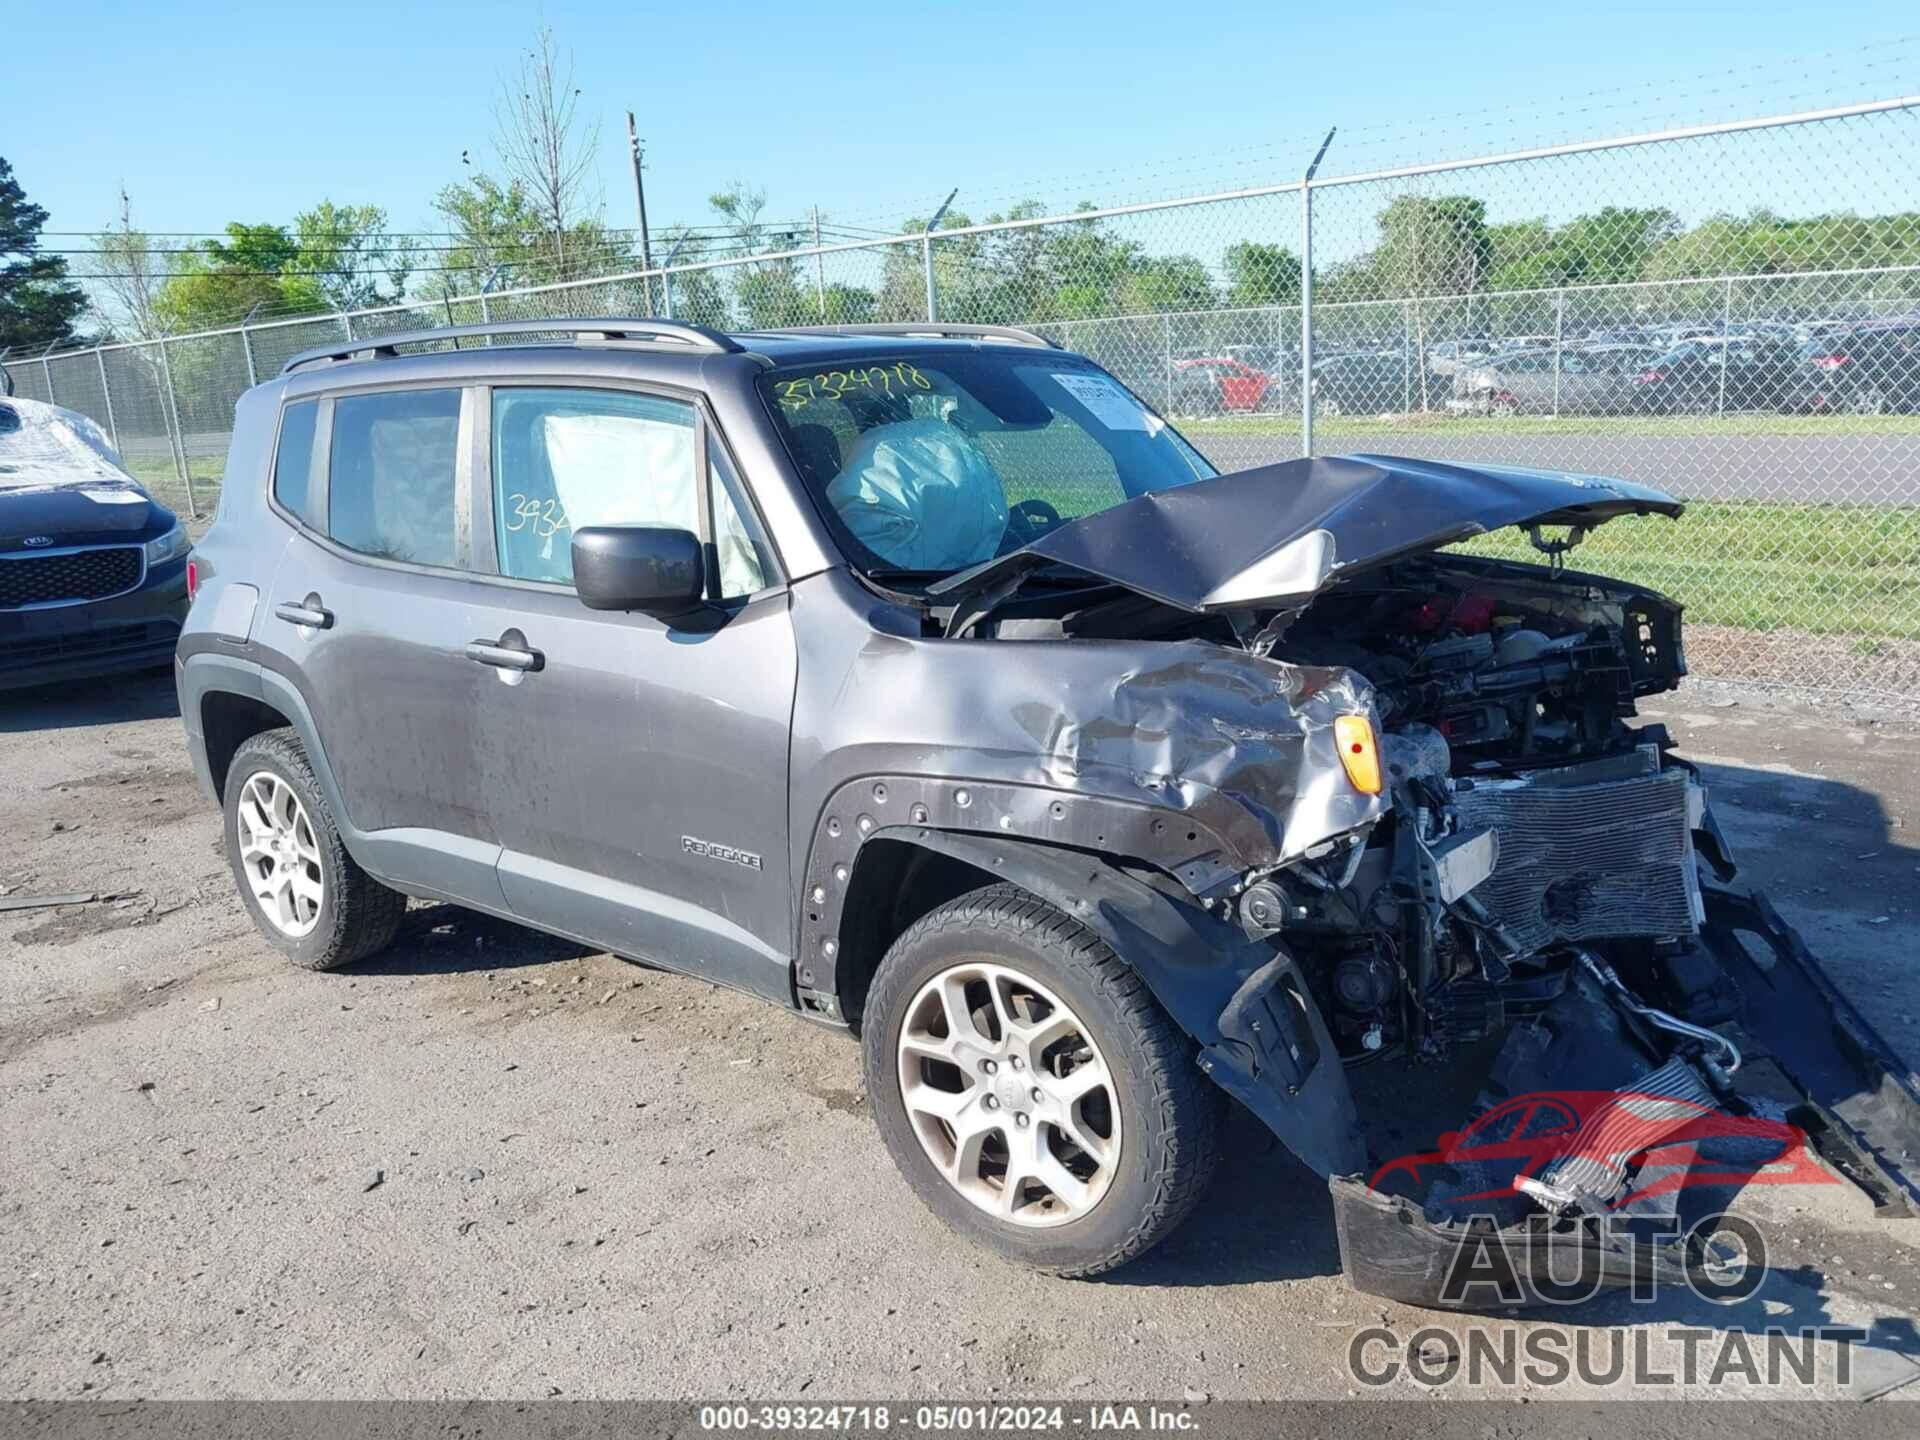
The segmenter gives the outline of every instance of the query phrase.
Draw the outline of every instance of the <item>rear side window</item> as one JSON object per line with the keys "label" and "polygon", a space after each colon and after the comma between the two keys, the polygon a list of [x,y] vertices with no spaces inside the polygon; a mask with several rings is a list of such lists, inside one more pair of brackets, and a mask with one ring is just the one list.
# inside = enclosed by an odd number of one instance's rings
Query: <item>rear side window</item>
{"label": "rear side window", "polygon": [[273,495],[284,509],[315,530],[325,530],[324,517],[318,513],[312,486],[312,474],[318,403],[311,401],[288,406],[283,415],[273,477]]}
{"label": "rear side window", "polygon": [[456,564],[455,472],[461,393],[458,389],[401,391],[342,397],[335,401],[330,461],[328,533],[341,545],[368,555],[425,565],[450,567]]}

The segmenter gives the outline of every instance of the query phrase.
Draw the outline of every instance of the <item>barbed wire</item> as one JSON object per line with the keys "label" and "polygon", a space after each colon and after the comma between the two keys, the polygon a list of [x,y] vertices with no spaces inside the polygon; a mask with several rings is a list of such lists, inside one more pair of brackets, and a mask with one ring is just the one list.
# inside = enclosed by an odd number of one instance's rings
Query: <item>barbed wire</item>
{"label": "barbed wire", "polygon": [[[1834,105],[1864,96],[1837,92],[1832,73],[1813,74],[1810,67],[1847,58],[1859,73],[1847,89],[1885,91],[1891,71],[1920,83],[1920,32],[1875,43],[1698,74],[1675,80],[1652,80],[1565,96],[1559,105],[1542,108],[1536,100],[1472,108],[1405,121],[1339,126],[1335,165],[1326,173],[1389,167],[1404,160],[1429,159],[1435,128],[1451,128],[1458,143],[1448,147],[1460,158],[1501,149],[1494,136],[1524,134],[1530,148],[1603,137],[1597,123],[1554,131],[1552,121],[1597,119],[1624,110],[1638,98],[1657,92],[1671,99],[1658,110],[1639,113],[1637,125],[1615,118],[1604,133],[1656,127],[1664,121],[1710,122],[1704,108],[1713,100],[1740,97],[1745,110],[1752,111],[1764,78],[1789,69],[1799,73],[1803,84],[1766,93],[1772,107],[1788,107],[1806,99]],[[1145,168],[1132,164],[1034,177],[983,193],[963,185],[959,204],[970,213],[1064,194],[1098,203],[1112,187],[1123,187],[1129,201],[1157,200],[1216,187],[1205,181],[1259,170],[1263,181],[1295,180],[1325,132],[1319,129],[1290,143],[1265,141],[1168,156]],[[884,220],[895,227],[916,209],[929,214],[937,198],[905,198],[840,217],[843,223]],[[1173,191],[1151,192],[1156,179],[1175,182]]]}

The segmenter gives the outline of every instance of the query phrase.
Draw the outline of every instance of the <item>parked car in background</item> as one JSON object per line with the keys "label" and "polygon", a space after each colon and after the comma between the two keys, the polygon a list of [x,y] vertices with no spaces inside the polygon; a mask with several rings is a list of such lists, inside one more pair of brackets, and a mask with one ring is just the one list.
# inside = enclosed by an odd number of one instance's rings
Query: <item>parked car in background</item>
{"label": "parked car in background", "polygon": [[1912,412],[1920,408],[1920,318],[1909,317],[1896,320],[1867,323],[1820,339],[1806,347],[1803,366],[1797,371],[1792,389],[1793,409],[1868,414]]}
{"label": "parked car in background", "polygon": [[187,533],[172,512],[157,502],[127,473],[112,445],[93,421],[73,411],[31,399],[0,399],[0,690],[169,664],[189,602]]}
{"label": "parked car in background", "polygon": [[1482,338],[1462,338],[1431,343],[1426,347],[1427,367],[1432,374],[1451,377],[1464,366],[1469,366],[1482,360],[1490,353],[1490,343]]}
{"label": "parked car in background", "polygon": [[[1406,353],[1395,351],[1390,353],[1358,352],[1330,356],[1314,363],[1313,397],[1317,412],[1331,416],[1347,414],[1369,415],[1417,410],[1422,406],[1421,383],[1417,368]],[[1446,381],[1434,378],[1428,385],[1429,404],[1444,398]]]}
{"label": "parked car in background", "polygon": [[1186,416],[1207,416],[1233,412],[1253,412],[1261,409],[1272,383],[1266,372],[1235,358],[1220,356],[1173,361],[1172,367],[1170,408],[1174,414]]}
{"label": "parked car in background", "polygon": [[1554,343],[1555,338],[1551,333],[1542,335],[1516,335],[1501,337],[1493,343],[1490,353],[1496,356],[1523,352],[1551,347]]}
{"label": "parked car in background", "polygon": [[1499,415],[1552,414],[1614,415],[1631,409],[1634,396],[1633,379],[1655,352],[1644,346],[1608,345],[1556,350],[1542,349],[1496,357],[1455,377],[1451,409]]}
{"label": "parked car in background", "polygon": [[1791,341],[1758,337],[1714,338],[1687,340],[1651,362],[1633,378],[1635,408],[1654,413],[1718,413],[1759,410],[1774,411],[1798,408],[1794,396],[1807,368],[1802,346]]}

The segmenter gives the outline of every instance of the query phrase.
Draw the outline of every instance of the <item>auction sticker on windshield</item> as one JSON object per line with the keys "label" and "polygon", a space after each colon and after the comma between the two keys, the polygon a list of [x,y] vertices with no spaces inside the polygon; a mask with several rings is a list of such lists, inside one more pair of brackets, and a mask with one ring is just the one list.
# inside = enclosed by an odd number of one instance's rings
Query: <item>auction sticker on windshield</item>
{"label": "auction sticker on windshield", "polygon": [[1149,415],[1135,398],[1109,377],[1085,373],[1051,372],[1050,377],[1109,429],[1149,431]]}

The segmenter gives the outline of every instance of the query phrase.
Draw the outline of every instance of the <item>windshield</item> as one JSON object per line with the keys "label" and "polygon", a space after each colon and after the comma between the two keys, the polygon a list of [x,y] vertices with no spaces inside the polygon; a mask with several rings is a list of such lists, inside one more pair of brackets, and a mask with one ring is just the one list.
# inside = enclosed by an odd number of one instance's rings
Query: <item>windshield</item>
{"label": "windshield", "polygon": [[122,470],[112,446],[96,424],[83,415],[36,402],[9,400],[0,402],[0,490],[77,483],[128,482],[130,477]]}
{"label": "windshield", "polygon": [[771,369],[758,382],[802,479],[853,564],[891,579],[936,578],[1020,548],[1069,520],[1218,472],[1197,451],[1111,376],[1084,360],[1055,352],[1029,355],[951,350],[840,362],[847,368],[816,365]]}

